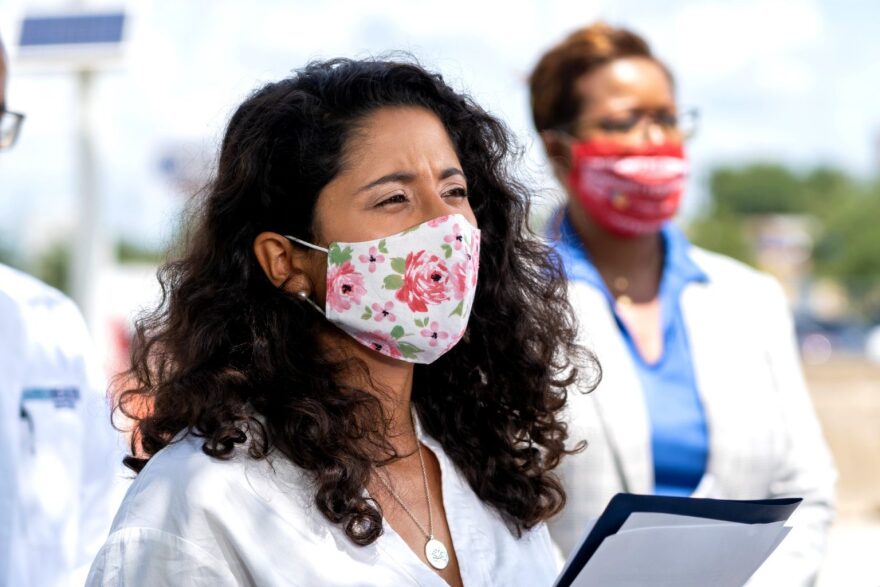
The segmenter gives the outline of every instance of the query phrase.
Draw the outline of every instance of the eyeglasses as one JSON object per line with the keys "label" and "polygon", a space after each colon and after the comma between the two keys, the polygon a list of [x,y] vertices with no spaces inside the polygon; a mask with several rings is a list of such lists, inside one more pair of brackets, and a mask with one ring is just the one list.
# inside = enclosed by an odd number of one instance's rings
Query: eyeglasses
{"label": "eyeglasses", "polygon": [[612,115],[601,117],[591,122],[575,123],[575,130],[581,132],[592,130],[615,135],[628,135],[645,132],[652,124],[667,133],[675,133],[683,139],[691,138],[696,134],[699,118],[699,111],[694,108],[688,108],[679,113],[667,111],[653,111],[635,109]]}
{"label": "eyeglasses", "polygon": [[26,115],[9,111],[5,109],[0,109],[0,150],[8,149],[12,147],[16,140],[23,121]]}

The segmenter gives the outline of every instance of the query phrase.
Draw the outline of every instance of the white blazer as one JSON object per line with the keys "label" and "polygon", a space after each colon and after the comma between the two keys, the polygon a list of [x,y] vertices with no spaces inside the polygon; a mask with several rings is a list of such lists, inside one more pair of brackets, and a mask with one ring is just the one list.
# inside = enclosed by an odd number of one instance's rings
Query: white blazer
{"label": "white blazer", "polygon": [[[681,303],[699,391],[706,415],[709,438],[708,470],[694,495],[730,499],[751,499],[796,496],[805,499],[790,520],[795,529],[750,581],[749,586],[806,586],[814,582],[825,547],[827,533],[833,517],[833,495],[836,473],[809,398],[794,341],[792,319],[781,289],[775,280],[734,260],[691,246],[689,256],[708,276],[708,282],[691,282],[682,292]],[[598,516],[616,492],[652,493],[654,484],[649,419],[636,367],[603,293],[585,282],[570,282],[570,296],[581,326],[582,342],[595,352],[603,369],[602,381],[592,393],[571,392],[567,412],[571,442],[586,440],[589,446],[581,453],[564,459],[558,471],[564,482],[568,500],[565,510],[550,523],[551,534],[566,556],[577,544],[589,520]]]}
{"label": "white blazer", "polygon": [[106,536],[126,482],[121,478],[123,445],[111,426],[103,370],[92,347],[85,323],[73,302],[56,290],[16,270],[0,265],[0,586],[55,587],[82,585],[89,565]]}

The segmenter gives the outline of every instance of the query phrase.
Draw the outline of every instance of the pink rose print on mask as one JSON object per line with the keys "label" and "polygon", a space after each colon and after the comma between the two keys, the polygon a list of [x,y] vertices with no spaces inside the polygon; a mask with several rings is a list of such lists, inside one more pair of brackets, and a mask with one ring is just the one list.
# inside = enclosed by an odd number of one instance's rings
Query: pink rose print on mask
{"label": "pink rose print on mask", "polygon": [[453,294],[455,300],[462,300],[467,292],[468,286],[470,285],[467,273],[470,265],[471,265],[470,261],[462,261],[452,266],[451,273],[451,281],[453,285]]}
{"label": "pink rose print on mask", "polygon": [[391,334],[383,332],[379,330],[373,330],[375,331],[359,333],[355,335],[358,341],[375,351],[393,358],[400,358],[403,356],[398,346],[398,342]]}
{"label": "pink rose print on mask", "polygon": [[450,244],[454,250],[458,251],[462,249],[463,243],[463,238],[459,224],[454,224],[452,228],[452,234],[444,236],[444,242]]}
{"label": "pink rose print on mask", "polygon": [[396,322],[396,316],[391,311],[394,306],[393,302],[389,301],[382,305],[376,302],[371,305],[375,321],[380,322],[386,319],[390,322]]}
{"label": "pink rose print on mask", "polygon": [[363,275],[357,272],[351,262],[347,261],[340,266],[329,266],[327,280],[328,284],[327,297],[327,305],[337,312],[343,312],[349,310],[353,304],[359,304],[362,296],[366,294]]}
{"label": "pink rose print on mask", "polygon": [[448,214],[447,216],[443,216],[435,218],[427,222],[427,226],[434,228],[441,225],[446,222],[449,218]]}
{"label": "pink rose print on mask", "polygon": [[471,246],[468,252],[468,259],[471,264],[471,287],[475,287],[477,283],[478,272],[479,268],[480,237],[480,233],[473,233]]}
{"label": "pink rose print on mask", "polygon": [[430,323],[429,328],[425,328],[420,331],[421,336],[429,338],[429,346],[436,347],[439,341],[445,340],[449,338],[449,332],[441,331],[438,321],[434,321]]}
{"label": "pink rose print on mask", "polygon": [[408,305],[413,312],[428,312],[427,304],[439,304],[449,299],[450,276],[445,262],[435,255],[429,255],[424,250],[414,253],[409,253],[406,258],[402,284],[395,297]]}
{"label": "pink rose print on mask", "polygon": [[359,255],[359,261],[364,264],[369,264],[368,270],[372,273],[375,272],[377,263],[384,263],[385,259],[384,255],[382,255],[376,246],[372,246],[369,250],[368,255]]}

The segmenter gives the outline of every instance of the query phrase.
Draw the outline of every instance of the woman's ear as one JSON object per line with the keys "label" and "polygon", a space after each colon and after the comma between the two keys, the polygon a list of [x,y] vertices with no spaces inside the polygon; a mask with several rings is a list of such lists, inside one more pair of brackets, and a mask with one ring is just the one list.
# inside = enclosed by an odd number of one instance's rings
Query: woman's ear
{"label": "woman's ear", "polygon": [[549,161],[558,180],[565,185],[571,169],[571,145],[572,139],[565,133],[555,130],[546,130],[539,133]]}
{"label": "woman's ear", "polygon": [[270,232],[263,232],[256,237],[253,244],[253,250],[259,264],[271,283],[277,287],[282,288],[291,293],[305,292],[306,295],[311,295],[313,290],[313,283],[310,276],[311,266],[308,252],[292,245],[288,239],[278,233]]}

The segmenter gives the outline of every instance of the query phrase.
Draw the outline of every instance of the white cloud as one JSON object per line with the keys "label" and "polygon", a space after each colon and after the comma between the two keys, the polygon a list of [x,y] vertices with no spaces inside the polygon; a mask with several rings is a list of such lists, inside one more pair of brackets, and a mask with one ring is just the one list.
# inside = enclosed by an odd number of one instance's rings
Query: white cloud
{"label": "white cloud", "polygon": [[783,96],[796,97],[813,90],[817,83],[817,73],[814,66],[803,59],[781,56],[772,56],[755,63],[752,77],[758,90],[777,97]]}
{"label": "white cloud", "polygon": [[748,0],[735,2],[715,0],[707,2],[685,4],[678,12],[674,20],[676,64],[682,75],[697,76],[707,83],[719,80],[739,69],[781,56],[791,57],[801,51],[819,46],[823,40],[823,17],[818,5],[810,0]]}

